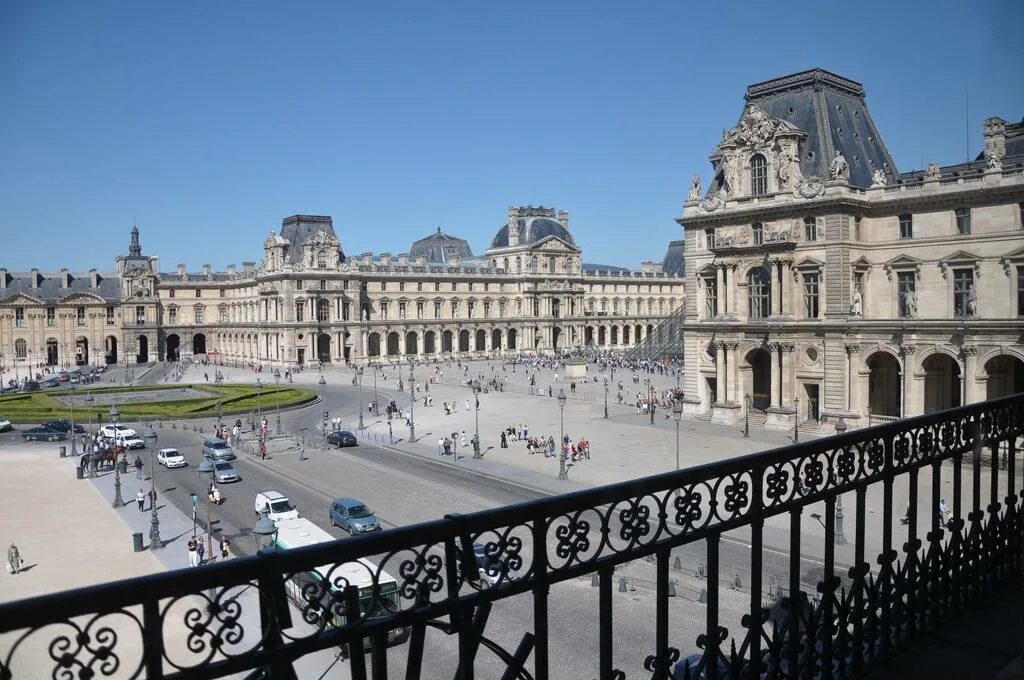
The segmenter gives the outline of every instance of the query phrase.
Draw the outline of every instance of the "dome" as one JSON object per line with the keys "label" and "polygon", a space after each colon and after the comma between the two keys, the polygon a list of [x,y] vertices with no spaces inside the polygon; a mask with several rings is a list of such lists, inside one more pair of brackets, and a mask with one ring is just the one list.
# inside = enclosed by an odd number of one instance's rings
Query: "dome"
{"label": "dome", "polygon": [[455,257],[465,260],[473,257],[472,251],[467,241],[458,237],[446,234],[438,227],[436,232],[414,242],[411,247],[409,253],[410,258],[414,260],[420,256],[425,256],[429,263],[444,263]]}
{"label": "dome", "polygon": [[[516,220],[516,228],[518,232],[518,246],[530,246],[550,236],[555,236],[571,245],[576,246],[575,242],[569,230],[558,221],[547,217],[524,217]],[[491,248],[502,248],[509,247],[509,225],[507,224],[499,229],[491,243]]]}

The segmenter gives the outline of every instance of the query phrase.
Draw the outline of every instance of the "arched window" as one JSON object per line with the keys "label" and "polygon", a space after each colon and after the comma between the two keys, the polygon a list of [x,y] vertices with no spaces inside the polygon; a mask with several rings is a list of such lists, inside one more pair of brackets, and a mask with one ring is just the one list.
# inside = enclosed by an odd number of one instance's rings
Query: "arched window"
{"label": "arched window", "polygon": [[26,359],[27,355],[27,342],[23,339],[16,340],[14,345],[15,349],[15,359]]}
{"label": "arched window", "polygon": [[751,195],[766,195],[768,191],[767,182],[767,162],[765,158],[762,154],[756,154],[750,158],[750,177]]}
{"label": "arched window", "polygon": [[752,269],[748,276],[749,300],[749,318],[765,318],[770,315],[771,285],[770,273],[766,267],[759,267]]}
{"label": "arched window", "polygon": [[317,267],[324,270],[327,266],[327,258],[325,250],[319,250],[317,256]]}

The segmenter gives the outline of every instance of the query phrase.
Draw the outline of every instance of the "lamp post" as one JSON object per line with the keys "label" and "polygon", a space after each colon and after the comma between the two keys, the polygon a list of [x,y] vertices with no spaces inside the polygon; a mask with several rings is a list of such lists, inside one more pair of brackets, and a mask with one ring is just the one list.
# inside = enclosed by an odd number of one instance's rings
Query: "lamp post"
{"label": "lamp post", "polygon": [[649,389],[649,396],[650,418],[650,424],[654,424],[655,411],[654,398],[654,394],[653,381],[650,379],[648,379]]}
{"label": "lamp post", "polygon": [[[212,473],[215,470],[213,462],[209,457],[204,457],[197,469],[197,476],[201,479],[200,484],[201,488],[205,484],[204,475]],[[208,554],[212,555],[212,539],[210,535],[210,501],[208,489],[208,485],[206,485],[207,491],[207,517],[206,515],[207,524]],[[193,507],[193,531],[192,535],[196,536],[197,507],[198,495],[194,493],[191,496]]]}
{"label": "lamp post", "polygon": [[608,402],[607,404],[608,396],[608,389],[609,391],[608,383],[608,379],[606,376],[603,381],[604,385],[604,419],[608,419]]}
{"label": "lamp post", "polygon": [[479,380],[473,380],[472,385],[472,390],[474,394],[475,408],[475,436],[473,445],[474,447],[474,453],[473,457],[478,459],[483,457],[481,451],[479,433],[479,395],[481,388]]}
{"label": "lamp post", "polygon": [[680,425],[683,409],[681,400],[677,399],[673,405],[672,411],[676,426],[676,463],[675,467],[677,472],[679,469],[679,454],[680,456],[679,439]]}
{"label": "lamp post", "polygon": [[70,420],[71,424],[70,434],[71,440],[71,455],[77,455],[75,426],[74,413],[74,400],[77,389],[77,385],[73,383],[70,386],[71,393],[70,404],[71,416]]}
{"label": "lamp post", "polygon": [[192,504],[192,509],[193,529],[192,536],[195,537],[196,535],[197,508],[198,498],[198,494],[192,493],[190,497]]}
{"label": "lamp post", "polygon": [[[261,415],[260,397],[262,389],[262,383],[258,377],[254,386],[256,391],[257,403],[257,413],[256,418],[258,423],[261,423],[262,419]],[[261,430],[262,433],[262,427]]]}
{"label": "lamp post", "polygon": [[279,369],[275,369],[274,373],[275,385],[275,399],[277,403],[276,408],[276,415],[275,432],[280,434],[281,430],[280,408],[279,389],[281,374]]}
{"label": "lamp post", "polygon": [[[846,543],[844,532],[844,512],[842,502],[842,494],[838,494],[835,511],[835,543],[841,545]],[[840,416],[835,425],[835,432],[838,437],[846,433],[847,427],[844,419]]]}
{"label": "lamp post", "polygon": [[[324,376],[321,373],[318,383],[321,398],[326,407],[326,390],[327,384]],[[323,410],[322,427],[325,436],[327,435],[329,427],[328,426],[328,410]]]}
{"label": "lamp post", "polygon": [[157,498],[155,488],[155,481],[157,469],[155,464],[154,453],[157,440],[157,435],[150,425],[148,426],[143,435],[150,453],[151,493],[150,491],[151,506],[150,549],[152,550],[164,547],[159,532],[159,522],[156,504]]}
{"label": "lamp post", "polygon": [[416,399],[414,371],[414,364],[410,358],[410,370],[409,374],[410,392],[410,418],[409,420],[410,442],[415,442],[415,434],[414,411]]}
{"label": "lamp post", "polygon": [[[115,455],[114,465],[115,471],[114,491],[113,508],[121,508],[124,504],[121,493],[120,464]],[[116,426],[118,420],[119,420],[121,413],[117,410],[116,405],[112,405],[108,415],[111,423]]]}
{"label": "lamp post", "polygon": [[560,389],[557,400],[560,410],[560,421],[559,460],[559,469],[558,480],[567,480],[566,460],[564,440],[564,408],[566,401],[566,396],[563,389]]}
{"label": "lamp post", "polygon": [[749,393],[744,396],[744,427],[743,434],[744,438],[749,438],[749,413],[751,402],[751,397]]}
{"label": "lamp post", "polygon": [[[83,400],[87,406],[87,410],[92,407],[95,400],[90,391],[87,393]],[[88,429],[91,430],[91,416],[92,418],[91,411],[88,416]],[[84,447],[83,443],[83,453],[85,453]]]}
{"label": "lamp post", "polygon": [[269,511],[265,505],[260,513],[260,517],[253,528],[252,532],[255,538],[257,552],[272,549],[275,544],[278,530],[276,525],[269,517]]}
{"label": "lamp post", "polygon": [[374,395],[373,406],[374,416],[379,416],[378,399],[377,378],[378,368],[378,364],[373,364],[374,374]]}
{"label": "lamp post", "polygon": [[794,425],[794,433],[793,442],[798,444],[799,438],[799,423],[800,419],[799,398],[795,396],[794,400],[795,404]]}
{"label": "lamp post", "polygon": [[364,430],[365,428],[363,416],[363,396],[362,383],[364,371],[363,367],[357,367],[355,370],[355,375],[357,379],[359,391],[359,417],[358,430]]}

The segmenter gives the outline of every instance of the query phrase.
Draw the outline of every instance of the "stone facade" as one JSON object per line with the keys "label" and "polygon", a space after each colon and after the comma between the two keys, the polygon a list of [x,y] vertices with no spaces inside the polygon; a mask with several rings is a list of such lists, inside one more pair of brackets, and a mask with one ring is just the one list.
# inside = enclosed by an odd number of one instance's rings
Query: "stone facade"
{"label": "stone facade", "polygon": [[[54,275],[0,273],[7,295],[0,288],[0,360],[13,378],[17,370],[40,365],[69,366],[78,363],[134,363],[201,355],[217,361],[239,361],[283,368],[327,362],[359,362],[481,353],[551,352],[585,343],[604,349],[625,349],[643,340],[665,317],[683,304],[684,280],[648,265],[644,271],[607,270],[583,264],[581,251],[568,229],[568,213],[528,206],[509,208],[509,221],[483,256],[461,259],[468,247],[442,249],[444,262],[430,261],[429,255],[345,255],[330,217],[298,215],[284,219],[280,233],[271,232],[263,242],[263,259],[215,273],[208,264],[199,272],[188,272],[184,264],[172,272],[159,273],[158,259],[142,255],[137,228],[133,228],[129,255],[117,258],[117,272],[89,277],[67,275],[79,283],[62,288]],[[416,243],[435,240],[466,244],[458,238],[433,235]]]}
{"label": "stone facade", "polygon": [[1024,124],[1011,125],[995,117],[984,122],[985,152],[972,162],[899,174],[871,120],[860,84],[817,69],[749,87],[742,117],[710,155],[715,176],[703,197],[692,189],[678,221],[685,230],[686,319],[684,326],[687,412],[725,422],[740,421],[745,407],[762,413],[767,427],[792,428],[794,418],[822,423],[829,430],[842,417],[851,428],[1024,391]]}

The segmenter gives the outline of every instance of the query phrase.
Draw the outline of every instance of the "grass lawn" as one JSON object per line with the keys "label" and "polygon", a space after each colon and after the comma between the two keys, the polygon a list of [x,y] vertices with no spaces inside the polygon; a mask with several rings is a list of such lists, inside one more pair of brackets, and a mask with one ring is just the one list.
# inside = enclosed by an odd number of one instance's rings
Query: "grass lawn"
{"label": "grass lawn", "polygon": [[[111,395],[185,388],[208,394],[208,396],[152,401],[128,401],[117,405],[124,421],[157,418],[191,418],[216,416],[218,401],[222,406],[223,415],[242,414],[257,408],[257,394],[251,385],[176,384],[132,387],[100,387],[89,389],[83,386],[77,390],[76,405],[88,393]],[[70,419],[72,414],[70,408],[53,397],[71,394],[71,389],[0,395],[0,415],[18,423],[36,423],[57,418]],[[278,389],[264,389],[258,397],[259,405],[264,410],[278,406],[287,407],[309,403],[317,397],[313,390],[290,387]],[[86,422],[91,419],[104,422],[110,410],[109,406],[75,406],[74,415],[75,422]]]}

